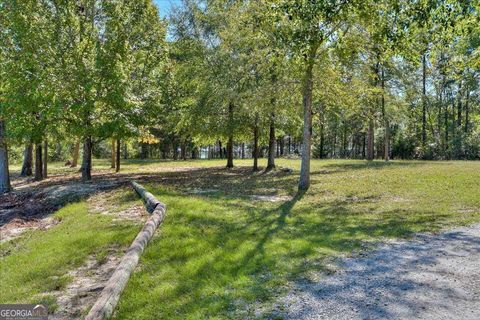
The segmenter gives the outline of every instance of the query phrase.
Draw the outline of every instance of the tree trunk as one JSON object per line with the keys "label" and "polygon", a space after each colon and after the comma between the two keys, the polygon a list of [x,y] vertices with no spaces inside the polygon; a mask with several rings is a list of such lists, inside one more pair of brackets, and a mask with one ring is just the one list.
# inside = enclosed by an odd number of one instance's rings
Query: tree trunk
{"label": "tree trunk", "polygon": [[227,168],[232,168],[234,167],[233,162],[233,138],[234,137],[230,136],[227,143]]}
{"label": "tree trunk", "polygon": [[46,137],[45,136],[44,144],[43,157],[44,155],[43,162],[43,178],[47,178],[48,176],[48,141]]}
{"label": "tree trunk", "polygon": [[324,125],[322,119],[320,122],[320,143],[319,158],[322,159],[324,158],[324,148],[325,140]]}
{"label": "tree trunk", "polygon": [[229,125],[228,131],[229,137],[228,135],[227,152],[227,168],[233,168],[233,125],[234,115],[233,113],[234,109],[234,105],[233,103],[229,103],[228,112],[229,118],[229,122],[228,127]]}
{"label": "tree trunk", "polygon": [[43,165],[42,148],[42,144],[41,142],[37,142],[35,146],[35,181],[41,181],[43,178]]}
{"label": "tree trunk", "polygon": [[385,120],[385,135],[384,154],[384,160],[388,162],[390,159],[390,134],[389,121],[387,120]]}
{"label": "tree trunk", "polygon": [[245,159],[245,144],[246,143],[242,142],[241,147],[241,158],[244,159]]}
{"label": "tree trunk", "polygon": [[120,167],[121,149],[121,141],[122,140],[118,139],[116,141],[116,162],[115,169],[116,167],[116,172],[118,172],[120,171]]}
{"label": "tree trunk", "polygon": [[33,172],[32,168],[33,166],[33,147],[32,143],[30,143],[25,147],[24,154],[24,159],[21,172],[21,176],[24,177],[31,176]]}
{"label": "tree trunk", "polygon": [[275,121],[274,123],[275,116],[273,112],[270,119],[269,138],[268,161],[267,166],[265,170],[268,171],[275,169],[275,149],[276,144],[275,131]]}
{"label": "tree trunk", "polygon": [[303,147],[300,177],[298,190],[307,190],[310,185],[310,173],[311,147],[312,125],[312,106],[313,84],[313,71],[314,61],[318,45],[315,44],[311,49],[308,56],[303,82],[303,118],[304,122],[303,129],[303,135],[302,139]]}
{"label": "tree trunk", "polygon": [[372,161],[374,158],[374,123],[373,116],[371,116],[370,120],[369,118],[369,123],[367,141],[367,159],[368,161]]}
{"label": "tree trunk", "polygon": [[462,124],[462,92],[462,84],[461,79],[458,86],[458,94],[457,113],[457,126],[459,130]]}
{"label": "tree trunk", "polygon": [[469,88],[467,88],[465,106],[465,120],[464,131],[467,135],[468,134],[469,128],[469,120],[470,122],[469,115],[470,117],[469,112],[470,112],[469,107],[469,102],[470,92]]}
{"label": "tree trunk", "polygon": [[146,143],[142,142],[141,145],[141,153],[140,155],[141,159],[146,159],[148,154],[148,147]]}
{"label": "tree trunk", "polygon": [[253,164],[253,171],[258,171],[258,161],[259,153],[258,142],[259,136],[258,119],[258,115],[256,115],[254,128],[253,133],[254,137],[253,150],[252,149],[254,163]]}
{"label": "tree trunk", "polygon": [[186,141],[183,141],[181,145],[181,159],[185,161],[186,159]]}
{"label": "tree trunk", "polygon": [[362,159],[365,159],[366,157],[366,147],[367,143],[366,142],[367,138],[367,134],[365,133],[363,133],[363,137],[362,141],[363,139],[362,150]]}
{"label": "tree trunk", "polygon": [[116,150],[115,145],[116,141],[113,137],[111,140],[111,168],[114,169],[115,169],[116,165]]}
{"label": "tree trunk", "polygon": [[11,189],[10,178],[9,174],[8,153],[8,149],[6,141],[6,128],[4,120],[0,120],[0,194],[8,193]]}
{"label": "tree trunk", "polygon": [[80,142],[76,142],[76,143],[74,147],[72,158],[71,168],[73,168],[77,167],[78,163],[79,154],[80,146]]}
{"label": "tree trunk", "polygon": [[[445,151],[447,152],[449,149],[449,126],[448,119],[449,115],[448,108],[448,103],[445,103],[444,117],[444,121],[445,139]],[[449,158],[448,155],[447,158]]]}
{"label": "tree trunk", "polygon": [[384,160],[388,162],[390,159],[390,137],[389,122],[388,118],[386,114],[385,105],[385,75],[383,66],[382,65],[381,74],[381,85],[382,91],[381,98],[382,110],[384,121],[385,127],[384,154]]}
{"label": "tree trunk", "polygon": [[425,147],[426,145],[426,138],[427,140],[426,134],[427,118],[426,120],[427,112],[427,106],[426,85],[426,51],[422,56],[422,83],[423,87],[422,90],[422,146]]}
{"label": "tree trunk", "polygon": [[81,170],[82,174],[82,180],[85,181],[91,181],[92,155],[92,141],[91,136],[86,136],[84,140],[83,149],[83,158]]}

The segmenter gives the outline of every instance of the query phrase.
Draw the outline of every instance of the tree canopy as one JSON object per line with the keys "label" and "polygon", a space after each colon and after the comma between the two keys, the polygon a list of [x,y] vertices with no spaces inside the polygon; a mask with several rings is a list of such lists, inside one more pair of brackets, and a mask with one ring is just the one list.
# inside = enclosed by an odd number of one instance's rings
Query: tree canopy
{"label": "tree canopy", "polygon": [[[7,190],[8,158],[19,159],[26,145],[36,145],[36,171],[41,169],[42,143],[47,159],[68,160],[83,143],[82,179],[91,180],[91,157],[107,155],[111,139],[118,140],[117,159],[122,148],[125,156],[138,156],[179,157],[226,157],[228,167],[232,167],[234,157],[259,157],[266,151],[269,157],[268,168],[274,168],[274,156],[301,156],[302,162],[299,189],[308,189],[310,157],[341,158],[473,159],[480,159],[480,48],[480,0],[426,0],[413,1],[331,0],[324,1],[284,0],[250,1],[184,0],[164,19],[159,17],[158,10],[151,0],[0,0],[0,155],[3,190]],[[47,150],[47,138],[56,142],[55,150]],[[46,173],[36,172],[39,179]]]}

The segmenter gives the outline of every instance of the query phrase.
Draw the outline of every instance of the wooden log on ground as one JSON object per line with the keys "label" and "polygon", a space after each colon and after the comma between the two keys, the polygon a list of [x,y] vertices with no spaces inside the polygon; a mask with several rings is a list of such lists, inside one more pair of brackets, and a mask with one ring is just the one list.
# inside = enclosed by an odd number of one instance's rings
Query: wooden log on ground
{"label": "wooden log on ground", "polygon": [[108,319],[112,315],[115,308],[118,303],[120,296],[128,281],[134,269],[138,263],[140,256],[147,244],[153,236],[155,231],[165,218],[166,210],[165,205],[156,199],[152,194],[148,192],[139,184],[132,182],[133,187],[142,198],[148,208],[154,208],[150,213],[152,214],[125,254],[115,271],[108,281],[96,302],[85,319],[88,320],[99,320]]}
{"label": "wooden log on ground", "polygon": [[149,192],[142,186],[136,182],[132,182],[132,185],[135,190],[143,200],[147,209],[148,213],[153,213],[155,209],[161,202],[159,201]]}

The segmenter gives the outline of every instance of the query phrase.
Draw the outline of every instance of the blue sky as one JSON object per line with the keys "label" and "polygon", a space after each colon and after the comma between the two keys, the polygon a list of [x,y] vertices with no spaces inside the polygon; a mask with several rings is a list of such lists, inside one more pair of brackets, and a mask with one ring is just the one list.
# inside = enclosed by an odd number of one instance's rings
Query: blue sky
{"label": "blue sky", "polygon": [[160,15],[163,17],[167,16],[171,9],[173,5],[179,5],[181,2],[181,0],[153,0],[153,1],[159,8]]}

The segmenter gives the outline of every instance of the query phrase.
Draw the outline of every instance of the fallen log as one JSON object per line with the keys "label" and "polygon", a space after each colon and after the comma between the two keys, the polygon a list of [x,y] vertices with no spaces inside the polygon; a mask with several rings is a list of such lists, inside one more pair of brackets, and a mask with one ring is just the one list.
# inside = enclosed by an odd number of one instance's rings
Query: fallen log
{"label": "fallen log", "polygon": [[135,190],[143,200],[148,212],[153,213],[155,209],[161,202],[159,201],[149,192],[142,186],[136,182],[132,182],[132,185]]}
{"label": "fallen log", "polygon": [[94,305],[85,319],[88,320],[99,320],[107,319],[112,315],[115,308],[118,303],[120,296],[128,281],[134,269],[138,263],[140,256],[147,244],[153,236],[155,231],[165,218],[166,210],[166,206],[155,198],[152,194],[148,192],[138,183],[132,182],[133,187],[144,201],[148,211],[151,215],[140,232],[132,243],[113,274],[108,281]]}

